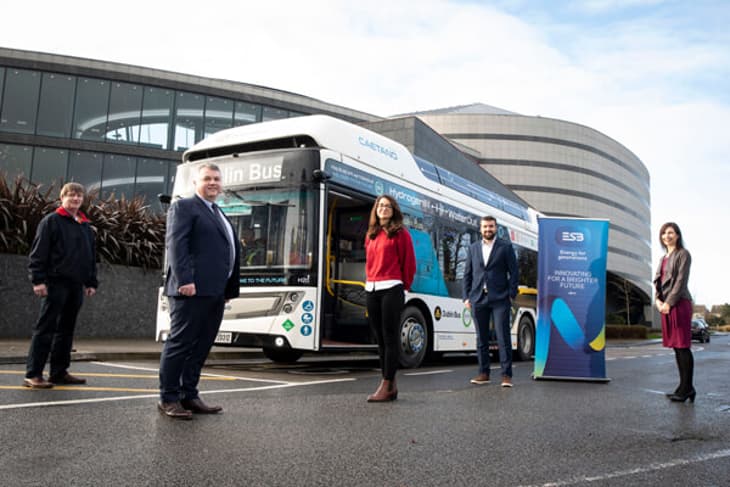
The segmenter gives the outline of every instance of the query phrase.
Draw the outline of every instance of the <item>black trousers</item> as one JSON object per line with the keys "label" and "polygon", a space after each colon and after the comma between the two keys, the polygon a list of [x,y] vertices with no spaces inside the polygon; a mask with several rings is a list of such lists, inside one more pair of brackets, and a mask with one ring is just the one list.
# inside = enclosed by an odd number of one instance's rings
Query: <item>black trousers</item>
{"label": "black trousers", "polygon": [[73,337],[77,316],[83,302],[83,287],[82,283],[64,282],[47,283],[48,295],[42,298],[39,317],[34,327],[26,365],[26,378],[42,377],[43,370],[50,353],[50,378],[59,378],[65,375],[70,365]]}
{"label": "black trousers", "polygon": [[197,399],[199,392],[197,388],[203,366],[219,330],[224,310],[225,301],[224,297],[192,296],[194,297],[170,297],[171,331],[161,353],[159,376],[160,380],[160,399],[164,402],[174,402],[184,399]]}
{"label": "black trousers", "polygon": [[367,297],[366,302],[369,322],[377,341],[382,375],[385,380],[394,380],[399,363],[400,345],[400,317],[404,304],[404,289],[402,284],[391,288],[366,293]]}

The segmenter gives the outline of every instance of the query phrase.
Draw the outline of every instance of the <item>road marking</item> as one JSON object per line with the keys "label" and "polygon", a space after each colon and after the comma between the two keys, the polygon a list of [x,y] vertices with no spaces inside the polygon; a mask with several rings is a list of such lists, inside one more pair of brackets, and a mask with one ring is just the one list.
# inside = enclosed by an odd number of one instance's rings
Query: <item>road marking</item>
{"label": "road marking", "polygon": [[662,396],[666,395],[666,392],[662,391],[658,391],[655,389],[643,389],[647,392],[651,392],[653,394],[661,394]]}
{"label": "road marking", "polygon": [[[121,378],[146,379],[152,379],[159,380],[159,374],[123,374],[101,373],[78,373],[74,372],[74,376],[85,377]],[[201,376],[201,380],[235,381],[236,378],[228,376],[209,374],[205,374],[205,378]],[[0,370],[0,375],[24,375],[25,371]]]}
{"label": "road marking", "polygon": [[420,372],[404,373],[403,375],[409,376],[413,376],[432,375],[439,374],[452,373],[453,371],[454,370],[447,369],[445,370],[439,370]]}
{"label": "road marking", "polygon": [[[105,392],[133,392],[148,393],[157,391],[159,389],[144,389],[128,388],[110,387],[76,386],[54,386],[53,388],[45,389],[45,390],[50,392],[57,391],[82,391]],[[32,389],[21,385],[19,386],[0,386],[0,390],[22,390],[31,391]]]}
{"label": "road marking", "polygon": [[[39,407],[48,407],[72,405],[108,402],[155,398],[159,398],[159,393],[153,394],[143,394],[131,396],[108,397],[100,398],[93,398],[73,400],[55,401],[0,405],[0,410],[6,410]],[[233,389],[224,389],[208,391],[201,391],[200,395],[240,392],[248,392],[269,390],[298,387],[325,384],[354,381],[357,379],[351,378],[342,378],[340,379],[333,379],[294,383],[277,384],[272,385]]]}
{"label": "road marking", "polygon": [[[201,374],[201,381],[204,377],[221,378],[228,378],[218,380],[236,380],[254,382],[258,382],[280,384],[288,384],[288,382],[279,380],[254,378],[255,377],[246,377],[231,375],[214,374],[208,373]],[[157,368],[135,366],[124,364],[118,364],[106,362],[90,362],[97,365],[134,370],[140,370],[158,372]]]}
{"label": "road marking", "polygon": [[704,462],[717,459],[730,457],[730,449],[725,449],[714,452],[696,455],[691,457],[677,459],[667,462],[655,463],[642,467],[603,474],[604,475],[576,477],[569,479],[541,484],[536,484],[530,487],[557,487],[588,483],[589,482],[603,481],[616,478],[629,476],[657,471]]}

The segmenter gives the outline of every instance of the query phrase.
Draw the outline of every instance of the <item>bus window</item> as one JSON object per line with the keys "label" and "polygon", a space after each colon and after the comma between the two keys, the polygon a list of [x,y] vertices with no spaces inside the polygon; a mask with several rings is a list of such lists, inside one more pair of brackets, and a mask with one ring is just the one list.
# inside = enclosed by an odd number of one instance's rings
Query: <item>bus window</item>
{"label": "bus window", "polygon": [[273,190],[256,190],[228,193],[221,207],[236,226],[241,241],[241,270],[268,268],[289,268],[310,269],[313,264],[312,260],[316,230],[313,220],[315,211],[315,194],[303,188],[285,188]]}

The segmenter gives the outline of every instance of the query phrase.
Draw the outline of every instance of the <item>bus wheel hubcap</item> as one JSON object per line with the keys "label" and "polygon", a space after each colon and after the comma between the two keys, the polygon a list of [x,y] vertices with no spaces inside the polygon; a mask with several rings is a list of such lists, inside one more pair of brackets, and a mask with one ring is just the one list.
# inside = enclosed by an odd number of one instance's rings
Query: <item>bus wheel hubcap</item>
{"label": "bus wheel hubcap", "polygon": [[425,339],[425,330],[423,325],[412,320],[408,320],[404,325],[402,335],[402,339],[405,350],[410,353],[416,353],[420,352],[424,345]]}

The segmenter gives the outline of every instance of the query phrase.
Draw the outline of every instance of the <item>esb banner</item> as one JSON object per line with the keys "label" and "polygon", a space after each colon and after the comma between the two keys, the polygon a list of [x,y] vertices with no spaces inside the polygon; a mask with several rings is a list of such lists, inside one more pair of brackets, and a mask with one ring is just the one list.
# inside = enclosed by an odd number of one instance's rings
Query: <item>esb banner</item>
{"label": "esb banner", "polygon": [[609,223],[605,220],[539,217],[538,260],[538,311],[533,378],[553,378],[606,381],[605,358],[605,313],[606,267]]}

